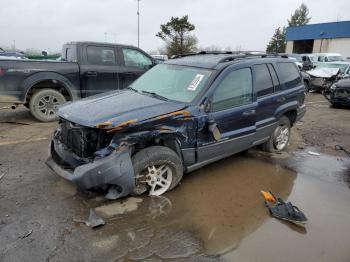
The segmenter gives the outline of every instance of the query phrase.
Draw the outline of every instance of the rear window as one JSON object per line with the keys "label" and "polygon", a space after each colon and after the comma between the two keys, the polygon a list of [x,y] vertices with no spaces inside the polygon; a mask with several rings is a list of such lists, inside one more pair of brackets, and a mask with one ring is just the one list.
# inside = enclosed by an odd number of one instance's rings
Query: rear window
{"label": "rear window", "polygon": [[61,54],[62,60],[70,62],[77,62],[77,49],[76,45],[67,44],[63,46],[62,51],[62,56]]}
{"label": "rear window", "polygon": [[288,89],[296,87],[301,84],[301,78],[299,72],[296,67],[294,63],[277,63],[279,68],[279,79],[281,84],[282,89]]}
{"label": "rear window", "polygon": [[266,64],[261,64],[257,65],[254,65],[254,69],[256,82],[255,87],[255,93],[256,91],[258,97],[264,96],[270,94],[274,92],[274,88],[270,74]]}

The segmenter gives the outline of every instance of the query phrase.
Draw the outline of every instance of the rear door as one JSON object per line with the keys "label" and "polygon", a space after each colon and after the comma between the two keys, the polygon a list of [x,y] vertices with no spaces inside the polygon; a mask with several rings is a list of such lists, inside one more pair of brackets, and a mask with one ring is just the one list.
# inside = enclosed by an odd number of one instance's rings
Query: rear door
{"label": "rear door", "polygon": [[256,102],[254,102],[252,73],[250,67],[244,67],[238,68],[227,68],[218,78],[212,87],[213,91],[211,95],[211,111],[208,115],[212,122],[215,122],[221,134],[221,139],[216,141],[210,133],[203,131],[198,132],[198,162],[219,158],[225,155],[233,154],[251,147],[256,129],[255,127],[256,115]]}
{"label": "rear door", "polygon": [[83,92],[82,92],[85,96],[89,96],[100,93],[118,89],[119,88],[118,77],[117,54],[116,50],[113,46],[87,45],[84,54],[85,61],[80,66],[81,75],[83,88]]}
{"label": "rear door", "polygon": [[257,98],[257,111],[256,126],[257,130],[256,137],[256,143],[268,138],[273,130],[275,125],[277,121],[275,113],[280,104],[285,101],[285,97],[281,96],[277,93],[280,89],[280,85],[277,76],[276,72],[272,64],[268,63],[262,63],[260,64],[256,64],[253,66],[254,72],[254,88]]}
{"label": "rear door", "polygon": [[153,66],[153,60],[149,56],[142,52],[138,49],[130,47],[120,47],[120,54],[122,58],[122,65],[119,71],[119,76],[120,90],[127,87],[140,76]]}

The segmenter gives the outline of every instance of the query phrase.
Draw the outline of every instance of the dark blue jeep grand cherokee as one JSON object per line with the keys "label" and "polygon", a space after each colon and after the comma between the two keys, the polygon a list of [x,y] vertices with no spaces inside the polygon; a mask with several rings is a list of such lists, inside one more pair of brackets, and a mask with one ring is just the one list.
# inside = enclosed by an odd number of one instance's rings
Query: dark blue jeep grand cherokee
{"label": "dark blue jeep grand cherokee", "polygon": [[175,187],[180,181],[184,173],[192,171],[217,160],[258,145],[268,152],[280,151],[285,149],[289,142],[291,128],[305,113],[303,80],[295,64],[286,57],[267,55],[216,53],[200,53],[175,58],[156,66],[143,75],[126,89],[115,91],[92,97],[62,106],[59,110],[60,121],[50,145],[50,156],[47,163],[56,173],[73,182],[81,189],[100,188],[108,188],[107,198],[114,199],[131,194],[141,194],[149,190],[149,195],[159,195]]}

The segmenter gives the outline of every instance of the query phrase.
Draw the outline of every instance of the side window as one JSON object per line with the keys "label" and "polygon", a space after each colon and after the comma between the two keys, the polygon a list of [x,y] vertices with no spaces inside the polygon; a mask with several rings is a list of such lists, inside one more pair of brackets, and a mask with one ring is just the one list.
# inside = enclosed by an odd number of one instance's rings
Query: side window
{"label": "side window", "polygon": [[252,77],[250,68],[245,68],[236,70],[228,74],[222,81],[216,89],[213,96],[212,107],[212,111],[218,111],[251,103],[252,101]]}
{"label": "side window", "polygon": [[108,47],[107,47],[88,46],[87,49],[87,57],[88,61],[90,64],[99,65],[111,65],[116,64],[115,53],[114,48]]}
{"label": "side window", "polygon": [[281,88],[276,72],[272,64],[268,64],[268,67],[273,81],[274,89],[275,87],[275,92],[282,90],[281,89]]}
{"label": "side window", "polygon": [[319,56],[318,59],[319,62],[323,62],[323,56]]}
{"label": "side window", "polygon": [[274,92],[274,88],[270,74],[266,64],[260,64],[258,65],[254,65],[254,69],[255,77],[256,82],[254,87],[258,97],[264,96],[270,94]]}
{"label": "side window", "polygon": [[279,68],[279,78],[281,82],[282,86],[282,89],[288,89],[293,88],[299,85],[301,85],[301,78],[299,73],[294,63],[289,63],[283,62],[285,63],[277,63]]}
{"label": "side window", "polygon": [[122,51],[123,53],[125,66],[135,67],[143,69],[147,69],[148,67],[152,65],[152,60],[140,52],[136,50],[123,48]]}

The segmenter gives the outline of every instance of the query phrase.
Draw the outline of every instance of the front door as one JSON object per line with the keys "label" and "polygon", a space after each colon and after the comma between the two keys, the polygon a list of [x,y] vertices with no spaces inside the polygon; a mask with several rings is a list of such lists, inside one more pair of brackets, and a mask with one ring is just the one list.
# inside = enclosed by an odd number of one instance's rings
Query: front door
{"label": "front door", "polygon": [[253,145],[256,129],[255,125],[256,119],[256,102],[254,102],[252,74],[250,66],[243,68],[229,68],[216,80],[216,84],[213,84],[214,91],[212,93],[210,113],[208,115],[211,122],[216,124],[221,134],[221,139],[215,140],[213,136],[210,132],[202,131],[198,133],[198,157],[197,161],[201,162],[236,153],[249,148]]}
{"label": "front door", "polygon": [[153,63],[152,59],[143,53],[139,50],[131,48],[125,48],[121,47],[121,53],[124,62],[122,66],[118,72],[119,76],[120,86],[120,90],[127,87],[140,76],[152,67]]}
{"label": "front door", "polygon": [[90,96],[96,94],[118,89],[119,88],[118,79],[118,74],[117,55],[116,51],[114,47],[106,46],[96,46],[90,45],[86,47],[86,62],[80,66],[81,73],[82,77],[83,88],[85,96]]}

